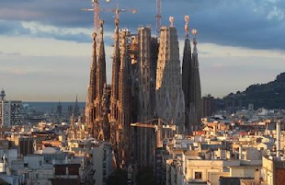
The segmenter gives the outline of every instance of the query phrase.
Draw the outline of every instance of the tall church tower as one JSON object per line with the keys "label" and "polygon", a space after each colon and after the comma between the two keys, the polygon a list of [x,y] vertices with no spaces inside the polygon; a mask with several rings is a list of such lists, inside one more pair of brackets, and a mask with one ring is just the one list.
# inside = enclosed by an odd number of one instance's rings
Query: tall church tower
{"label": "tall church tower", "polygon": [[[112,87],[116,87],[111,94],[111,100],[114,104],[115,99],[117,100],[115,112],[111,113],[114,118],[117,118],[114,120],[116,127],[115,125],[116,129],[112,131],[114,132],[112,136],[116,137],[115,142],[116,140],[116,155],[118,160],[117,162],[123,167],[128,164],[129,161],[132,160],[134,153],[134,145],[132,127],[131,129],[130,124],[132,119],[131,110],[131,103],[132,99],[131,94],[131,80],[130,69],[131,61],[128,55],[128,35],[130,34],[128,30],[124,30],[119,33],[117,31],[116,36],[119,36],[119,44],[120,45],[116,45],[115,47],[113,67],[118,68],[118,62],[119,60],[118,82],[112,81]],[[113,70],[113,79],[115,80],[117,72]],[[115,41],[118,44],[118,40]],[[115,94],[117,90],[118,94]],[[119,51],[117,50],[119,46]]]}
{"label": "tall church tower", "polygon": [[94,32],[93,37],[93,48],[92,61],[90,73],[90,82],[88,90],[88,99],[86,109],[86,120],[88,125],[89,133],[90,134],[95,138],[99,139],[103,139],[105,137],[99,134],[102,133],[103,127],[103,109],[102,104],[103,90],[106,83],[106,69],[105,52],[103,36],[103,24],[104,24],[103,20],[101,20],[100,25],[100,32],[99,45],[97,49],[96,44],[96,35]]}
{"label": "tall church tower", "polygon": [[90,72],[90,79],[88,89],[88,95],[86,104],[85,113],[86,121],[89,134],[93,136],[93,130],[95,122],[95,110],[94,101],[96,97],[96,74],[97,60],[96,41],[96,37],[97,35],[95,31],[92,35],[93,42],[92,49],[92,54]]}
{"label": "tall church tower", "polygon": [[191,89],[190,81],[192,73],[191,68],[192,59],[191,58],[191,48],[189,34],[189,16],[185,16],[185,38],[183,55],[182,72],[182,86],[184,95],[185,103],[185,124],[186,132],[190,133],[189,132],[190,126],[189,119],[190,101],[190,97],[193,89]]}
{"label": "tall church tower", "polygon": [[139,104],[138,113],[139,111],[138,120],[143,122],[153,118],[153,113],[151,105],[150,95],[151,89],[151,69],[150,71],[151,63],[151,32],[150,28],[146,27],[140,27],[138,30],[138,88]]}
{"label": "tall church tower", "polygon": [[193,54],[191,54],[191,48],[189,34],[189,16],[185,16],[185,42],[183,55],[182,78],[182,85],[184,94],[185,104],[185,123],[186,133],[191,134],[195,129],[196,131],[201,123],[201,90],[200,81],[199,68],[198,57],[196,35],[198,31],[194,30],[192,32],[194,36],[193,43],[194,45]]}
{"label": "tall church tower", "polygon": [[[144,123],[148,122],[154,118],[155,114],[153,101],[155,101],[155,92],[154,81],[153,65],[154,67],[153,60],[154,57],[152,53],[155,45],[153,47],[153,41],[151,37],[151,31],[150,27],[139,27],[138,30],[138,55],[137,60],[138,72],[137,76],[138,92],[138,110],[137,108],[138,114],[138,121]],[[140,165],[147,166],[154,164],[154,158],[151,154],[155,152],[155,142],[150,142],[155,140],[155,134],[153,128],[136,128],[138,131],[137,135],[137,139],[136,156]]]}
{"label": "tall church tower", "polygon": [[180,63],[179,56],[179,50],[177,33],[176,29],[173,25],[173,19],[174,18],[170,17],[171,27],[161,27],[160,38],[160,42],[158,58],[157,64],[156,85],[156,103],[157,117],[160,118],[169,123],[173,123],[179,126],[180,130],[184,129],[185,115],[185,110],[184,97],[182,89],[182,80]]}
{"label": "tall church tower", "polygon": [[102,19],[100,22],[100,33],[99,44],[97,49],[98,53],[97,60],[97,64],[96,81],[97,79],[96,86],[96,97],[94,102],[95,110],[95,122],[94,137],[98,139],[104,139],[104,136],[102,135],[103,131],[103,108],[102,103],[103,97],[104,87],[106,84],[106,67],[105,52],[103,34],[103,26],[104,22]]}
{"label": "tall church tower", "polygon": [[114,43],[114,47],[112,69],[112,80],[111,85],[110,110],[111,108],[110,113],[111,133],[111,137],[110,139],[112,144],[114,145],[116,142],[116,129],[117,131],[116,123],[118,119],[119,91],[119,80],[120,60],[120,55],[119,28],[119,19],[115,19],[115,24]]}
{"label": "tall church tower", "polygon": [[188,132],[192,132],[193,130],[197,130],[201,123],[202,104],[201,103],[201,86],[200,82],[199,65],[198,55],[197,44],[196,36],[197,34],[197,30],[193,29],[192,34],[194,35],[193,42],[194,47],[193,50],[191,63],[190,68],[190,76],[189,80],[190,84],[189,106],[188,127]]}

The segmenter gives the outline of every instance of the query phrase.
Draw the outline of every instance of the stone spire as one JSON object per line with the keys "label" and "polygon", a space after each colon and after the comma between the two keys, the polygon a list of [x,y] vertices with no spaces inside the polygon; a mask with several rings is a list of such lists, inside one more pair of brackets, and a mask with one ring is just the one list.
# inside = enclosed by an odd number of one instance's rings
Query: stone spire
{"label": "stone spire", "polygon": [[115,24],[114,43],[113,61],[112,68],[112,75],[111,94],[111,120],[109,121],[113,122],[118,119],[118,111],[117,104],[119,93],[119,83],[118,85],[119,78],[120,60],[120,55],[119,36],[119,19],[115,19]]}
{"label": "stone spire", "polygon": [[189,16],[185,16],[185,39],[183,56],[182,71],[182,87],[184,95],[185,105],[185,127],[188,131],[189,127],[189,119],[188,121],[189,116],[190,98],[192,91],[190,84],[191,74],[192,74],[191,67],[191,48],[189,34]]}
{"label": "stone spire", "polygon": [[90,135],[91,133],[92,135],[94,123],[94,116],[95,118],[94,111],[94,101],[96,97],[96,73],[97,61],[96,42],[96,38],[97,34],[94,32],[92,35],[93,42],[92,49],[91,67],[90,70],[90,79],[88,89],[88,94],[85,112],[86,121]]}
{"label": "stone spire", "polygon": [[193,50],[191,64],[190,69],[191,67],[191,73],[189,81],[190,83],[190,89],[191,91],[189,99],[190,102],[189,107],[189,115],[188,120],[189,118],[189,123],[188,131],[191,131],[199,129],[198,128],[201,124],[201,110],[202,112],[201,103],[201,86],[200,82],[199,65],[198,55],[197,44],[196,36],[197,34],[197,30],[193,29],[192,34],[194,35],[193,42],[194,47]]}
{"label": "stone spire", "polygon": [[91,67],[90,72],[90,80],[88,92],[88,102],[92,104],[95,99],[96,95],[96,75],[97,59],[96,42],[97,33],[96,35],[95,31],[92,35],[93,40],[92,51]]}
{"label": "stone spire", "polygon": [[100,39],[98,48],[98,52],[97,73],[97,92],[97,96],[100,100],[103,94],[104,84],[106,84],[106,67],[105,50],[104,46],[103,31],[104,31],[103,28],[104,21],[102,19],[100,22]]}
{"label": "stone spire", "polygon": [[[127,104],[128,98],[126,90],[127,89],[128,81],[128,68],[127,49],[127,45],[126,41],[127,31],[122,31],[121,34],[121,45],[122,45],[120,50],[121,52],[120,62],[119,77],[119,97],[118,95],[120,105],[121,113],[124,114],[127,112],[126,108],[128,108]],[[121,123],[124,124],[125,120],[125,116],[121,116]]]}
{"label": "stone spire", "polygon": [[131,128],[130,129],[131,118],[130,107],[132,99],[131,97],[130,76],[130,59],[128,56],[128,45],[127,38],[129,31],[124,29],[120,34],[120,61],[119,78],[118,82],[119,86],[118,105],[117,104],[118,109],[117,130],[117,140],[118,154],[119,164],[123,165],[127,164],[131,157],[134,148],[132,145],[135,143],[132,141]]}
{"label": "stone spire", "polygon": [[96,82],[96,97],[94,102],[95,110],[95,116],[94,120],[95,120],[93,133],[93,137],[97,138],[98,139],[104,139],[99,135],[100,131],[102,134],[103,126],[103,112],[102,101],[104,86],[106,83],[106,65],[105,52],[103,34],[103,26],[104,22],[102,19],[100,22],[100,32],[99,45],[97,49],[98,53],[97,58],[97,63]]}

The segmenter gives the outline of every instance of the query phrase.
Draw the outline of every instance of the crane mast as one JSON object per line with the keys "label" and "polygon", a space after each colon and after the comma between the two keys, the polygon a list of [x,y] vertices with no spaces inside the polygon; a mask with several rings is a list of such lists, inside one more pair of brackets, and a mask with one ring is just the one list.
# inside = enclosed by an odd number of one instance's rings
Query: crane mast
{"label": "crane mast", "polygon": [[157,38],[159,38],[160,34],[161,20],[161,0],[156,0],[156,26]]}
{"label": "crane mast", "polygon": [[99,13],[100,9],[99,4],[99,0],[92,0],[93,4],[94,12],[94,31],[97,35],[99,31],[98,32],[99,28]]}
{"label": "crane mast", "polygon": [[[100,9],[99,0],[91,0],[93,7],[93,9],[80,9],[83,11],[93,11],[94,13],[93,17],[94,31],[97,35],[99,34],[100,20]],[[106,2],[110,2],[110,0],[106,0]]]}

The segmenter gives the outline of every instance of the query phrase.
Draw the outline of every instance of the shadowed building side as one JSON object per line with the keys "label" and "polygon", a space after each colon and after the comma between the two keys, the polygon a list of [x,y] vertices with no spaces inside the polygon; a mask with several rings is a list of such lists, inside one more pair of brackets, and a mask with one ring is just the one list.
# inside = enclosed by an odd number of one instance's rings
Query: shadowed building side
{"label": "shadowed building side", "polygon": [[189,119],[188,126],[188,132],[191,132],[198,129],[201,124],[201,115],[202,111],[201,96],[201,86],[200,82],[199,65],[198,55],[197,44],[196,36],[197,32],[196,30],[192,30],[193,36],[194,34],[193,43],[194,47],[193,50],[191,63],[190,67],[191,69],[190,80],[189,78],[190,84],[190,89],[191,91],[189,99],[190,102],[189,107],[189,114],[188,121]]}
{"label": "shadowed building side", "polygon": [[192,91],[190,84],[190,76],[192,72],[191,69],[191,51],[190,40],[187,36],[185,39],[185,42],[183,55],[182,74],[182,86],[184,95],[185,105],[185,124],[186,132],[190,131],[189,118],[190,102],[190,98]]}
{"label": "shadowed building side", "polygon": [[[147,122],[154,118],[154,105],[152,102],[155,100],[153,95],[155,90],[153,83],[153,78],[155,74],[153,74],[153,68],[154,64],[152,64],[153,60],[152,51],[151,52],[152,46],[151,29],[148,27],[140,27],[138,30],[138,62],[137,60],[138,68],[138,81],[137,79],[138,87],[138,122]],[[136,155],[138,159],[138,163],[143,166],[149,166],[154,163],[154,159],[152,154],[155,150],[155,141],[154,136],[153,129],[149,128],[137,128],[138,132],[138,146],[137,150]]]}

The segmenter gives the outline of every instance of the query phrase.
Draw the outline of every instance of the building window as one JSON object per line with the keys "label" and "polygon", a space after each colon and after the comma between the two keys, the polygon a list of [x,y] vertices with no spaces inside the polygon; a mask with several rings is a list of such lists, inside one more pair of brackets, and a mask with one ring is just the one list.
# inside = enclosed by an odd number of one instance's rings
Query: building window
{"label": "building window", "polygon": [[200,180],[202,179],[202,172],[195,172],[195,179]]}

